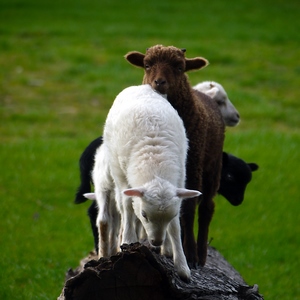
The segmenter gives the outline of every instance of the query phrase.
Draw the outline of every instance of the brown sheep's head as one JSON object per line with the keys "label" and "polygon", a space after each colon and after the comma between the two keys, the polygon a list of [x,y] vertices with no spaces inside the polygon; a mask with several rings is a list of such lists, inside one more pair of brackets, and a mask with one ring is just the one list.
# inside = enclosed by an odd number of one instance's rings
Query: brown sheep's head
{"label": "brown sheep's head", "polygon": [[157,91],[162,94],[168,94],[182,85],[187,79],[185,72],[200,69],[208,65],[208,61],[201,57],[192,58],[192,59],[185,58],[185,49],[181,49],[171,46],[166,47],[161,45],[157,45],[147,49],[146,54],[135,51],[129,52],[125,57],[129,62],[135,66],[143,68],[145,71],[143,82],[145,84],[149,84]]}

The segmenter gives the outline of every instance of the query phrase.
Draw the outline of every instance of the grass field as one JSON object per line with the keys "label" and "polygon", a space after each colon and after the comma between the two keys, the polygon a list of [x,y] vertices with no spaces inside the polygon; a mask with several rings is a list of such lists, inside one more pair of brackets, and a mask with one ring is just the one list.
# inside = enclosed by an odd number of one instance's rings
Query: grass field
{"label": "grass field", "polygon": [[216,211],[210,230],[212,243],[241,274],[250,285],[257,283],[265,299],[278,299],[283,300],[300,299],[300,228],[298,218],[299,213],[300,145],[300,69],[299,50],[300,1],[265,0],[190,1],[168,0],[155,3],[132,0],[123,1],[63,0],[56,3],[51,0],[0,0],[0,214],[0,299],[56,299],[63,285],[64,275],[69,267],[74,267],[94,247],[86,211],[89,204],[73,205],[73,198],[79,182],[78,159],[87,144],[102,133],[103,122],[116,94],[127,86],[141,83],[142,71],[129,65],[123,57],[130,50],[142,51],[155,44],[173,45],[187,49],[187,57],[202,56],[210,60],[210,65],[201,71],[188,74],[192,85],[204,80],[214,80],[223,84],[242,117],[239,127],[227,129],[225,150],[250,162],[256,162],[260,166],[247,190],[244,202],[240,207],[233,207],[221,196],[216,197]]}

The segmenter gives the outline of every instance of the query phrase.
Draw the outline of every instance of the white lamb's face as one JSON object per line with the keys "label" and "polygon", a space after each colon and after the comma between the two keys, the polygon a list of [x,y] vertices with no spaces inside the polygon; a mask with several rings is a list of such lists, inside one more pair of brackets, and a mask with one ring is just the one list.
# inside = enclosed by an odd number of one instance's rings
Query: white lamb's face
{"label": "white lamb's face", "polygon": [[161,246],[165,240],[166,234],[167,229],[170,222],[178,215],[179,209],[179,205],[173,205],[161,211],[158,206],[148,202],[140,198],[135,198],[133,204],[134,210],[137,216],[140,220],[147,234],[148,239],[150,243],[154,246]]}

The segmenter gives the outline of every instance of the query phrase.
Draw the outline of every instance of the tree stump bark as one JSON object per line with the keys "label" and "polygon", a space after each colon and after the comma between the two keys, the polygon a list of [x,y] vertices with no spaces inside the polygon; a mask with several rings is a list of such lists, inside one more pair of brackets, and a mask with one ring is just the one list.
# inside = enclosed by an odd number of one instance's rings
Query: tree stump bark
{"label": "tree stump bark", "polygon": [[102,258],[99,260],[95,260],[90,256],[82,261],[82,264],[74,271],[71,269],[67,272],[66,281],[61,294],[57,300],[92,300],[105,299],[112,300],[116,299],[129,300],[161,300],[182,299],[186,300],[190,299],[209,300],[259,300],[264,298],[259,294],[257,285],[249,286],[245,283],[241,276],[223,257],[218,251],[209,246],[206,266],[191,270],[191,281],[188,283],[183,282],[178,276],[174,269],[173,260],[164,256],[158,254],[141,244],[137,243],[129,245],[122,245],[122,251],[116,255],[109,258]]}

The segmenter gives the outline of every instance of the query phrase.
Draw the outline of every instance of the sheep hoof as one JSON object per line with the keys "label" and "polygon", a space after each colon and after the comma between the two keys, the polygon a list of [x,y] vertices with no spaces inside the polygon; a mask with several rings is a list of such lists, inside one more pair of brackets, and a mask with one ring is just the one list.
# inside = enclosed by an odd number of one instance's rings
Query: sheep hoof
{"label": "sheep hoof", "polygon": [[188,262],[188,265],[190,269],[198,269],[199,265],[197,262]]}
{"label": "sheep hoof", "polygon": [[185,282],[185,283],[189,283],[191,278],[190,277],[190,272],[187,273],[189,274],[183,273],[178,273],[179,276],[181,280]]}
{"label": "sheep hoof", "polygon": [[190,284],[191,279],[190,281],[190,277],[181,277],[181,280],[188,284],[189,282]]}
{"label": "sheep hoof", "polygon": [[187,283],[189,283],[190,282],[191,272],[189,268],[187,267],[186,267],[179,269],[175,267],[176,270],[181,280]]}

